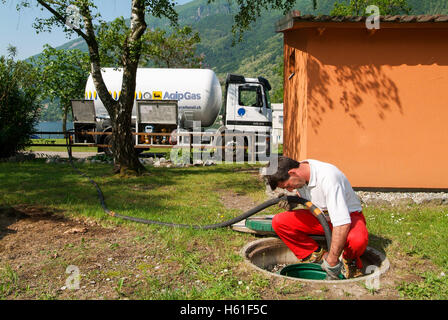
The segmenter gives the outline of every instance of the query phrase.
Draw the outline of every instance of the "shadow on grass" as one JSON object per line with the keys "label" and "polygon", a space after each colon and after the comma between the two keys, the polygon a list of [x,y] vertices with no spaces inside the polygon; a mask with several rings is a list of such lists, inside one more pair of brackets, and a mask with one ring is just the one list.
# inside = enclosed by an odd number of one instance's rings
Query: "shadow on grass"
{"label": "shadow on grass", "polygon": [[11,207],[1,207],[0,210],[0,240],[6,236],[6,235],[11,234],[17,233],[17,231],[7,228],[17,222],[19,220],[23,218],[24,216],[19,213],[18,213]]}
{"label": "shadow on grass", "polygon": [[368,246],[372,247],[378,250],[384,254],[386,254],[386,249],[392,242],[392,240],[387,238],[381,237],[373,234],[369,234],[369,241]]}
{"label": "shadow on grass", "polygon": [[10,226],[16,223],[20,220],[25,219],[30,219],[33,221],[47,220],[62,221],[60,222],[68,221],[68,219],[61,215],[55,215],[55,213],[60,213],[64,211],[53,208],[40,207],[32,206],[20,206],[12,207],[8,206],[6,207],[0,207],[0,240],[10,234],[14,234],[18,232],[13,229],[9,229]]}
{"label": "shadow on grass", "polygon": [[[248,171],[252,172],[254,166],[248,165],[221,165],[210,167],[168,168],[148,168],[150,175],[123,179],[113,174],[111,166],[96,164],[92,165],[74,164],[78,169],[86,174],[98,184],[104,195],[107,207],[116,212],[144,218],[181,223],[213,223],[232,214],[219,207],[219,199],[215,193],[217,189],[230,189],[244,193],[259,190]],[[32,161],[19,164],[5,163],[0,166],[0,193],[7,195],[6,204],[26,204],[52,207],[59,206],[70,208],[70,211],[81,212],[88,216],[102,216],[102,212],[96,190],[90,182],[72,169],[69,164],[47,164],[42,161]]]}
{"label": "shadow on grass", "polygon": [[[247,176],[236,176],[242,174],[253,174],[258,173],[259,168],[244,167],[246,166],[236,167],[228,166],[230,167],[219,166],[217,167],[206,167],[172,168],[168,169],[162,168],[149,168],[150,175],[147,177],[132,178],[124,180],[112,179],[108,179],[107,183],[111,186],[128,185],[132,184],[136,188],[142,190],[149,190],[161,187],[165,188],[178,185],[186,182],[180,182],[180,179],[191,179],[192,183],[203,183],[207,192],[213,192],[219,189],[243,189],[244,193],[255,192],[265,187],[252,183],[246,183]],[[235,176],[228,176],[234,174]]]}

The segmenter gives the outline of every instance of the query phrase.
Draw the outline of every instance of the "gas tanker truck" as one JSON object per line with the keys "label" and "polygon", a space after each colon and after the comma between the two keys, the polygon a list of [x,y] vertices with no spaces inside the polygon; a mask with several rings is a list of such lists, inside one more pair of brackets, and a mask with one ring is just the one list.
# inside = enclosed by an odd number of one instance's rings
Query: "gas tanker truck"
{"label": "gas tanker truck", "polygon": [[[136,135],[136,145],[142,146],[146,144],[155,147],[159,145],[191,143],[188,133],[211,132],[217,133],[216,135],[206,134],[199,137],[201,145],[255,147],[256,153],[270,154],[270,139],[272,128],[272,114],[269,96],[270,83],[262,77],[254,78],[246,78],[240,75],[228,74],[225,83],[224,106],[221,85],[215,73],[209,69],[182,69],[138,68],[137,73],[134,107],[132,114],[133,131],[138,132],[172,134],[164,136],[151,135],[151,139],[142,135]],[[72,100],[75,135],[75,142],[92,142],[101,145],[109,145],[110,135],[81,135],[82,131],[108,132],[112,130],[110,118],[102,102],[99,98],[90,74],[86,84],[85,100]],[[111,96],[116,100],[120,98],[122,82],[122,69],[110,68],[102,68],[102,75]],[[238,139],[224,139],[221,133],[237,135]],[[222,108],[222,122],[216,122]],[[193,142],[198,142],[197,138],[193,138]]]}

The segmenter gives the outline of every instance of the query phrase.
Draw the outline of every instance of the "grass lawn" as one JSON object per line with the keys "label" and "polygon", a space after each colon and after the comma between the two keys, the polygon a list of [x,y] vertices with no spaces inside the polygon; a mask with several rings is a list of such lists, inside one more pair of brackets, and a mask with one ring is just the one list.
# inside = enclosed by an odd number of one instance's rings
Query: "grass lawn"
{"label": "grass lawn", "polygon": [[[67,151],[66,147],[62,146],[51,146],[54,144],[65,144],[67,140],[63,139],[33,139],[31,140],[33,144],[45,144],[45,146],[30,146],[25,149],[27,151],[32,151],[36,152],[41,151],[59,151],[63,152]],[[92,147],[73,147],[73,152],[96,152],[98,148]]]}
{"label": "grass lawn", "polygon": [[[331,286],[316,286],[265,276],[247,267],[239,253],[243,246],[258,237],[233,231],[229,228],[205,231],[138,224],[107,216],[101,209],[94,187],[67,164],[47,164],[41,159],[20,163],[0,163],[0,298],[9,299],[207,299],[324,299],[331,298],[354,299],[372,298],[393,299],[448,299],[448,279],[442,274],[448,272],[448,249],[446,245],[448,218],[446,207],[368,207],[364,209],[370,234],[369,245],[385,252],[391,262],[391,270],[385,275],[379,291],[368,290],[361,284],[353,284],[351,288],[335,289]],[[79,168],[93,178],[101,186],[108,208],[121,214],[168,222],[205,225],[227,220],[266,200],[263,182],[258,177],[259,165],[220,165],[208,167],[171,168],[148,168],[150,175],[124,179],[112,174],[111,167],[103,164],[79,164]],[[70,264],[79,267],[81,283],[79,290],[67,290],[66,285],[66,269]],[[274,214],[280,211],[277,207],[270,207],[261,214]]]}

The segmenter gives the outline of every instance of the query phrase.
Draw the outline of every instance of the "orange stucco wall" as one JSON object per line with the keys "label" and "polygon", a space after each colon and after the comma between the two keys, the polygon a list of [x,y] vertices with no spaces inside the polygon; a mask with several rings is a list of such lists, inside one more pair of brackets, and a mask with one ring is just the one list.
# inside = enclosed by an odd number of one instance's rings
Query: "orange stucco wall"
{"label": "orange stucco wall", "polygon": [[[284,110],[284,154],[299,160],[313,158],[335,164],[345,173],[354,187],[399,188],[448,188],[448,29],[439,28],[382,28],[374,34],[369,34],[365,28],[339,28],[328,28],[321,34],[314,28],[299,28],[284,32],[285,83]],[[296,73],[289,79],[292,72]]]}

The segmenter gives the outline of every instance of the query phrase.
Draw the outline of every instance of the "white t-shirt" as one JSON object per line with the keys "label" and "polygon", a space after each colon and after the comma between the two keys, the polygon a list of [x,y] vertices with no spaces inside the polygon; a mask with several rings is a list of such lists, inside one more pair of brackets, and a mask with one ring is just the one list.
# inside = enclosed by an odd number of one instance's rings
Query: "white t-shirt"
{"label": "white t-shirt", "polygon": [[328,213],[329,219],[333,226],[338,226],[351,223],[350,213],[362,210],[360,201],[344,174],[334,165],[316,160],[309,159],[309,160],[300,161],[309,163],[310,169],[310,178],[309,183],[298,190],[302,197],[309,200],[321,210]]}

